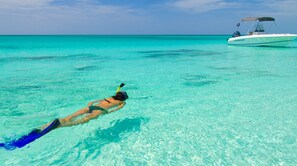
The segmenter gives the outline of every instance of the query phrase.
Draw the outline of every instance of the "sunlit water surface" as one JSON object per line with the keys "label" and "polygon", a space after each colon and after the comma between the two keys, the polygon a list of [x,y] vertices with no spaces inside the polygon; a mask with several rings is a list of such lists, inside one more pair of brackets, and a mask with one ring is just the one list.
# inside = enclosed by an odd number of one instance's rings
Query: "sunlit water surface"
{"label": "sunlit water surface", "polygon": [[0,143],[18,138],[36,128],[58,117],[64,117],[85,106],[90,101],[113,95],[118,85],[122,82],[126,83],[125,89],[130,96],[125,107],[120,111],[100,117],[83,125],[58,129],[53,131],[25,147],[9,151],[0,148],[0,165],[168,165],[297,165],[297,46],[293,44],[291,48],[235,47],[226,45],[227,36],[0,36]]}

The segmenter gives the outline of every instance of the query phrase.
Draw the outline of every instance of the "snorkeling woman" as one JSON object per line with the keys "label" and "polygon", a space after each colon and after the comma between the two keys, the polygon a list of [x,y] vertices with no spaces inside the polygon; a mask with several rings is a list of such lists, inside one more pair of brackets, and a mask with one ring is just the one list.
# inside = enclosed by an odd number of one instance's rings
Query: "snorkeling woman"
{"label": "snorkeling woman", "polygon": [[[76,112],[75,113],[64,118],[59,119],[60,123],[61,123],[59,127],[71,126],[86,123],[93,119],[95,119],[102,115],[117,111],[122,108],[123,108],[126,103],[124,102],[128,97],[127,93],[123,91],[119,92],[117,92],[116,95],[109,98],[106,98],[102,100],[96,100],[88,103],[87,107],[81,109]],[[77,120],[73,120],[74,118],[84,114],[86,114],[86,116],[82,118]]]}
{"label": "snorkeling woman", "polygon": [[[119,90],[126,84],[122,83],[118,88],[115,95],[111,97],[100,100],[89,102],[87,106],[64,118],[56,119],[50,123],[47,124],[42,126],[41,129],[36,129],[32,130],[29,134],[23,136],[17,139],[2,143],[0,141],[0,148],[2,147],[6,149],[7,150],[12,150],[16,148],[21,148],[57,128],[62,127],[72,126],[86,123],[93,119],[95,119],[102,115],[117,111],[122,108],[123,108],[125,104],[125,100],[129,98],[126,92]],[[78,116],[83,116],[82,118],[78,118]]]}
{"label": "snorkeling woman", "polygon": [[[125,100],[128,99],[128,94],[124,91],[120,91],[120,88],[124,86],[126,84],[122,83],[118,88],[116,95],[111,97],[93,101],[89,102],[87,106],[64,118],[56,119],[52,122],[43,126],[42,125],[42,130],[47,128],[48,126],[53,125],[50,129],[51,130],[55,129],[55,128],[71,126],[75,125],[82,124],[89,122],[89,121],[97,118],[102,115],[117,111],[122,108],[123,108],[125,104]],[[77,117],[82,115],[84,115],[84,117],[78,119],[74,119]]]}

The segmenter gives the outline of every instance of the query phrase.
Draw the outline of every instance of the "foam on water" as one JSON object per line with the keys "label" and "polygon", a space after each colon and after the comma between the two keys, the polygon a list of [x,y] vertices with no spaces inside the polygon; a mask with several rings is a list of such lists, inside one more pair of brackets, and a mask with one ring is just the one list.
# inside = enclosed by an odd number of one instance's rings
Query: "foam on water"
{"label": "foam on water", "polygon": [[85,106],[91,100],[112,96],[119,83],[126,82],[125,89],[130,97],[125,107],[118,112],[103,116],[86,124],[67,128],[57,129],[23,148],[8,152],[0,148],[0,163],[7,165],[67,165],[72,162],[78,165],[95,165],[99,163],[109,165],[232,165],[297,165],[297,159],[297,103],[297,55],[297,48],[265,48],[228,46],[226,42],[227,36],[0,36],[0,142],[12,140],[58,117],[64,117]]}

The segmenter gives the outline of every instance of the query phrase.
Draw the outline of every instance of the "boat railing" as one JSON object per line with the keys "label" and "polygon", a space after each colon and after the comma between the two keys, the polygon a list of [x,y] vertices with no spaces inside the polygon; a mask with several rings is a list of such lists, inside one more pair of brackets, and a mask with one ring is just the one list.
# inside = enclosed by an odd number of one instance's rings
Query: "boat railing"
{"label": "boat railing", "polygon": [[248,35],[258,35],[265,34],[264,30],[263,32],[251,31],[253,32],[248,32],[247,36]]}

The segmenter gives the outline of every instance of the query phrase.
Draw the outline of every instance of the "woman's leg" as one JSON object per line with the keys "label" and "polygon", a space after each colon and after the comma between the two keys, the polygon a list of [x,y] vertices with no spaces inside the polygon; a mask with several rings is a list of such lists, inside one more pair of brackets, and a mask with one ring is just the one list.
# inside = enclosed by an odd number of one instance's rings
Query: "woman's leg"
{"label": "woman's leg", "polygon": [[93,110],[91,114],[86,115],[85,117],[80,119],[76,119],[72,121],[65,121],[65,119],[58,119],[60,120],[60,124],[62,124],[58,127],[64,127],[77,125],[86,123],[93,119],[95,119],[101,115],[104,114],[101,110]]}
{"label": "woman's leg", "polygon": [[[87,107],[84,108],[77,111],[71,115],[68,116],[64,118],[59,119],[60,123],[63,124],[64,124],[70,121],[77,116],[84,114],[88,112],[89,112],[89,108]],[[42,131],[44,129],[52,123],[52,120],[50,123],[46,124],[41,127]]]}
{"label": "woman's leg", "polygon": [[84,108],[77,111],[71,115],[67,116],[68,117],[62,118],[66,121],[70,121],[74,118],[78,116],[89,112],[89,108],[87,107]]}

